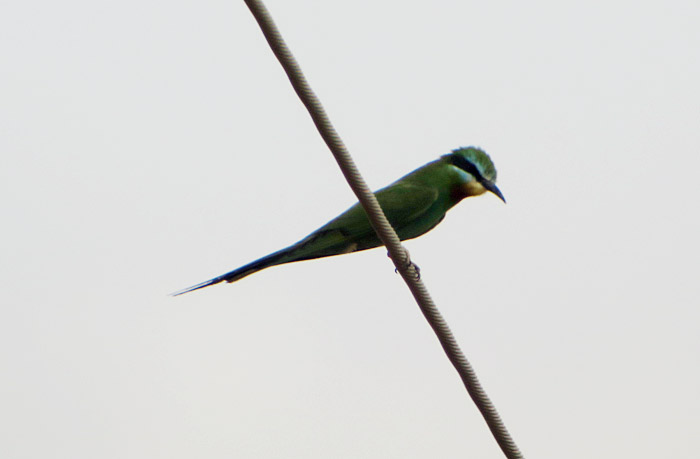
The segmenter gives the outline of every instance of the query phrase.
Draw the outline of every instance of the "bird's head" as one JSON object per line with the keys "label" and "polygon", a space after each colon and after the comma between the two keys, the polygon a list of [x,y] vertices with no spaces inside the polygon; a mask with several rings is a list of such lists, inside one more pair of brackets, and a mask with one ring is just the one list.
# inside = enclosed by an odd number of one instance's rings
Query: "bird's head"
{"label": "bird's head", "polygon": [[461,187],[464,197],[480,195],[488,191],[494,194],[498,197],[505,203],[505,198],[496,185],[497,172],[493,163],[489,155],[479,148],[473,147],[461,147],[448,154],[443,156],[453,166],[459,171],[463,181]]}

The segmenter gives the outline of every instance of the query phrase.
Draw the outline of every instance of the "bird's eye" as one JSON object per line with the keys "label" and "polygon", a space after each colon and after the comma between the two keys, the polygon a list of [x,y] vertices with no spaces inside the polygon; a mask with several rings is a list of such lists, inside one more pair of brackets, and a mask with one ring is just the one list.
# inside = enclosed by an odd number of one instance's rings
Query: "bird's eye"
{"label": "bird's eye", "polygon": [[454,153],[451,160],[452,164],[456,166],[475,177],[479,182],[483,182],[484,178],[481,174],[477,167],[471,162],[467,159],[462,156]]}

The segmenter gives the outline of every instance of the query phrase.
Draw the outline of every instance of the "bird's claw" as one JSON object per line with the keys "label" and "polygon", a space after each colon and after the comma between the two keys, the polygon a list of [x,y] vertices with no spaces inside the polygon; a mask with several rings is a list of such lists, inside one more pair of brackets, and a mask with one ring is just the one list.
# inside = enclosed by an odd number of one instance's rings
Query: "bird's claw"
{"label": "bird's claw", "polygon": [[[409,261],[409,263],[407,263],[406,267],[413,266],[417,276],[417,279],[421,279],[420,269],[418,265],[414,263]],[[398,268],[395,268],[395,273],[398,273]]]}
{"label": "bird's claw", "polygon": [[[404,248],[404,250],[406,257],[406,262],[404,266],[407,269],[412,266],[414,269],[416,273],[417,277],[417,280],[421,278],[420,274],[420,270],[419,266],[411,261],[410,254],[408,250]],[[390,253],[388,251],[386,256],[391,257]],[[395,268],[395,273],[398,273],[398,268]]]}

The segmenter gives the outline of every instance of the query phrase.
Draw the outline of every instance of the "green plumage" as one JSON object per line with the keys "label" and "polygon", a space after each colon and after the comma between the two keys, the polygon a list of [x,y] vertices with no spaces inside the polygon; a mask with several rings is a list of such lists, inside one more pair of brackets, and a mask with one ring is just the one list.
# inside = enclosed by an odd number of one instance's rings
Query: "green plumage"
{"label": "green plumage", "polygon": [[[375,195],[385,214],[401,240],[412,239],[425,233],[441,222],[447,211],[464,198],[490,191],[505,201],[495,184],[496,170],[489,156],[477,147],[459,148],[417,169],[388,186],[376,192]],[[357,203],[343,213],[295,244],[223,275],[172,294],[178,295],[225,281],[233,282],[260,270],[281,264],[342,254],[378,247],[381,243],[371,225],[363,208]]]}

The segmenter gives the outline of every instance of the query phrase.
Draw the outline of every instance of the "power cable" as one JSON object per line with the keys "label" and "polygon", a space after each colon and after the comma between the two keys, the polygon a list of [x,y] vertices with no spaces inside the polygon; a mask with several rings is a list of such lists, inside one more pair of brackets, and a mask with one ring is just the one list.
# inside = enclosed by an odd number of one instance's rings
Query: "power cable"
{"label": "power cable", "polygon": [[386,247],[397,270],[403,278],[428,322],[434,331],[445,352],[460,376],[470,396],[480,411],[493,435],[507,458],[514,459],[524,457],[513,440],[493,404],[482,387],[473,368],[459,347],[453,334],[431,298],[407,252],[383,212],[374,195],[362,177],[345,145],[331,123],[322,105],[308,83],[299,65],[286,44],[263,2],[259,0],[244,0],[258,23],[270,47],[282,66],[295,91],[307,109],[319,133],[329,147],[349,185],[358,198],[379,238]]}

